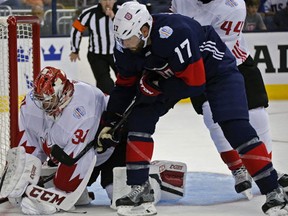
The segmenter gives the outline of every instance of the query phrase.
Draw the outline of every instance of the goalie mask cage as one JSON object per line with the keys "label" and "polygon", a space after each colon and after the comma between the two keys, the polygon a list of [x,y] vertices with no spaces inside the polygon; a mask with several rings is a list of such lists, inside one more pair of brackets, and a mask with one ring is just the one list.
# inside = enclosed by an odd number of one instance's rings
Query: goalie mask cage
{"label": "goalie mask cage", "polygon": [[34,79],[40,71],[40,30],[39,19],[35,16],[10,16],[8,17],[0,17],[0,129],[0,177],[6,163],[6,154],[8,149],[12,147],[17,146],[20,138],[19,133],[18,121],[19,119],[19,106],[21,101],[25,95],[33,86],[33,81]]}

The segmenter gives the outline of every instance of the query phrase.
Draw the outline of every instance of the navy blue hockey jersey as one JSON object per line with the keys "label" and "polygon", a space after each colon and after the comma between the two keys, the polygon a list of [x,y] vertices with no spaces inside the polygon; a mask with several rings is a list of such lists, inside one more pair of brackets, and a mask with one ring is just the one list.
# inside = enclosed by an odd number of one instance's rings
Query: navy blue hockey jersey
{"label": "navy blue hockey jersey", "polygon": [[144,70],[147,69],[154,71],[162,75],[163,79],[159,82],[160,88],[165,96],[175,99],[180,99],[201,94],[205,90],[205,86],[220,78],[222,74],[238,72],[235,59],[228,49],[211,26],[206,26],[202,27],[198,22],[188,17],[177,14],[158,14],[153,16],[153,23],[150,36],[151,44],[146,47],[139,53],[133,53],[129,50],[116,45],[114,53],[119,75],[118,75],[115,88],[111,95],[111,98],[108,104],[108,110],[114,112],[122,113],[135,95],[137,90],[137,86]]}

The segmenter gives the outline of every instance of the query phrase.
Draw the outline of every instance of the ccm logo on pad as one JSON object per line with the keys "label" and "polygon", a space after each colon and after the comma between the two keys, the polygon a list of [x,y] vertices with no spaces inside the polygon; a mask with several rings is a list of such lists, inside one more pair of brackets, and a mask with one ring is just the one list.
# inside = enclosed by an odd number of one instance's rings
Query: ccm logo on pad
{"label": "ccm logo on pad", "polygon": [[59,205],[65,200],[66,196],[62,196],[58,194],[54,193],[50,191],[45,190],[44,188],[38,187],[33,186],[30,192],[28,192],[28,196],[32,198],[36,199],[40,201],[41,200],[45,202],[54,203],[58,205]]}

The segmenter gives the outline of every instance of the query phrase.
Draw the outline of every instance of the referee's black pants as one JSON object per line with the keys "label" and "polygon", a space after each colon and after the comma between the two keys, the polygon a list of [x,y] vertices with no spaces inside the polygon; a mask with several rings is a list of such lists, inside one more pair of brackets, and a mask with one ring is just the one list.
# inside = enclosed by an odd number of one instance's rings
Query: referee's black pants
{"label": "referee's black pants", "polygon": [[110,74],[110,66],[114,71],[116,76],[116,70],[114,61],[113,54],[109,54],[105,55],[101,54],[97,54],[90,52],[88,52],[87,57],[93,73],[96,81],[96,86],[106,94],[110,94],[111,91],[114,86],[114,82]]}

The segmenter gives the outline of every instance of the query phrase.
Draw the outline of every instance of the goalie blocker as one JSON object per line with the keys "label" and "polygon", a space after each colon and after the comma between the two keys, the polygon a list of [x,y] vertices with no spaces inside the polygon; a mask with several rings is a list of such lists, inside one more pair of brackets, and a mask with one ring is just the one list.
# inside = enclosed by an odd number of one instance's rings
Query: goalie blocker
{"label": "goalie blocker", "polygon": [[[185,192],[186,179],[187,169],[187,164],[180,162],[169,161],[163,160],[152,161],[150,168],[149,175],[149,180],[153,190],[154,190],[154,199],[155,197],[154,205],[161,200],[175,200],[179,199],[183,197]],[[116,200],[129,193],[131,189],[126,183],[126,167],[117,167],[113,169],[113,198],[111,208],[116,209],[116,205],[115,204]]]}

